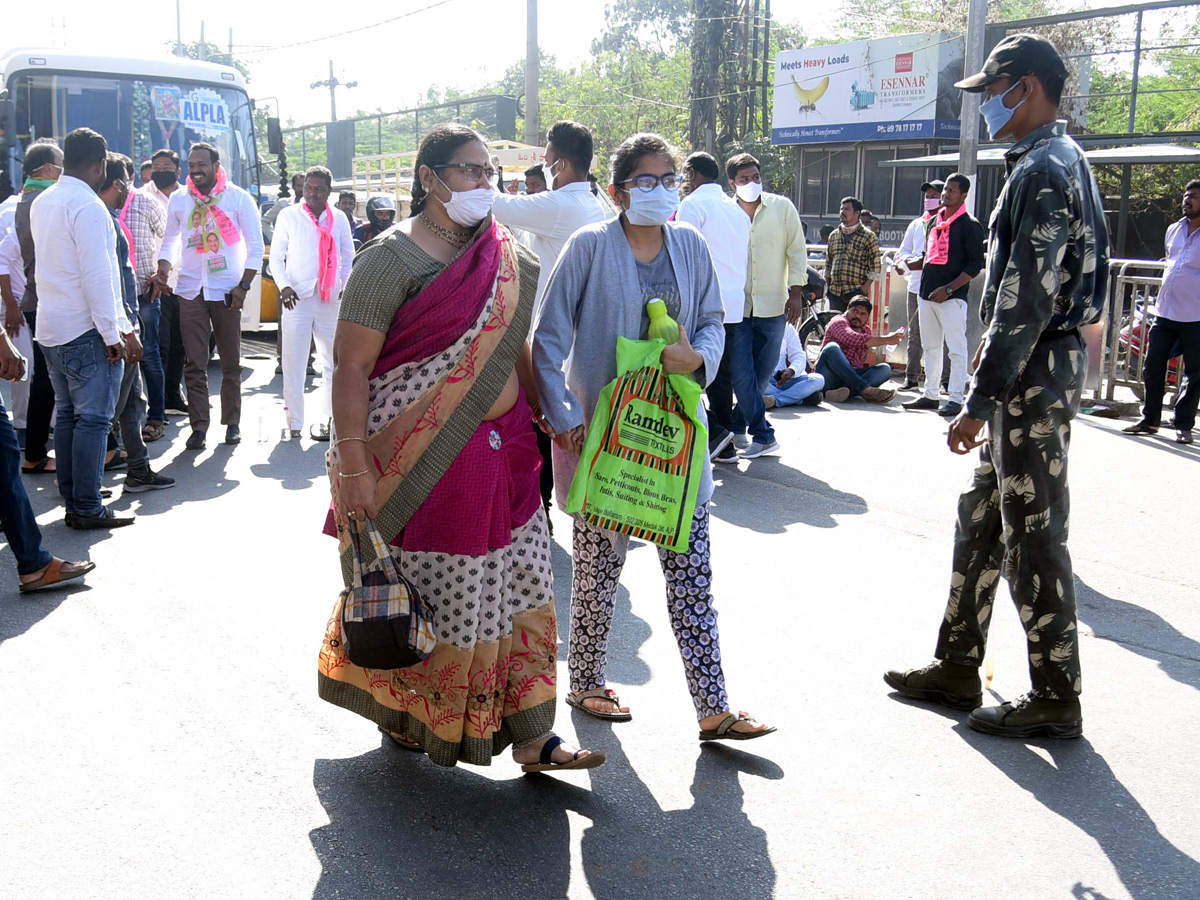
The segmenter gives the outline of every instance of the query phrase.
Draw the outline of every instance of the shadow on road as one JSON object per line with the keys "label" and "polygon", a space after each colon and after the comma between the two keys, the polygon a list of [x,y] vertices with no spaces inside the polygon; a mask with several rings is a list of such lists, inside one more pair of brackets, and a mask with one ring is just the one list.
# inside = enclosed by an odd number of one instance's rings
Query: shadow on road
{"label": "shadow on road", "polygon": [[[593,822],[583,834],[581,868],[595,900],[688,900],[711,893],[714,885],[731,885],[739,898],[772,898],[776,878],[764,831],[751,823],[744,810],[739,773],[778,780],[784,772],[773,763],[729,747],[701,747],[692,784],[693,806],[684,810],[663,810],[631,767],[611,729],[597,728],[581,741],[609,754],[608,764],[591,772],[592,790],[549,776],[525,776],[497,782],[473,773],[469,768],[440,769],[419,756],[387,746],[355,758],[315,761],[314,786],[331,823],[309,833],[323,870],[312,900],[375,900],[382,897],[469,900],[496,900],[501,897],[562,898],[568,895],[571,873],[570,811]],[[495,765],[512,767],[506,752]]]}
{"label": "shadow on road", "polygon": [[[1039,741],[1033,746],[1021,741],[978,735],[963,724],[952,729],[970,746],[1050,810],[1091,836],[1110,860],[1127,892],[1136,900],[1153,898],[1194,896],[1200,880],[1200,863],[1180,850],[1163,835],[1143,807],[1115,776],[1111,768],[1086,738],[1069,741]],[[1074,891],[1076,897],[1101,900],[1102,896],[1078,881]],[[1062,858],[1054,865],[1067,870],[1072,864],[1068,858]],[[1049,755],[1050,762],[1039,754],[1039,750]]]}
{"label": "shadow on road", "polygon": [[[781,534],[789,525],[802,524],[820,528],[832,528],[838,526],[836,515],[861,515],[870,511],[866,500],[859,495],[838,490],[827,483],[785,464],[777,457],[760,457],[739,470],[731,466],[713,466],[713,476],[718,488],[711,503],[711,515],[729,524],[765,534]],[[784,489],[763,497],[763,483]],[[809,496],[799,496],[792,492],[799,492]]]}
{"label": "shadow on road", "polygon": [[1185,635],[1156,613],[1137,605],[1100,594],[1077,577],[1076,588],[1079,617],[1094,633],[1097,638],[1113,642],[1134,653],[1156,662],[1165,674],[1180,683],[1200,690],[1200,642]]}
{"label": "shadow on road", "polygon": [[1080,416],[1075,421],[1088,425],[1094,429],[1112,435],[1121,440],[1135,442],[1143,446],[1162,451],[1187,459],[1200,461],[1200,444],[1184,445],[1175,443],[1175,431],[1165,424],[1157,435],[1149,436],[1126,435],[1117,430],[1090,420],[1085,416]]}
{"label": "shadow on road", "polygon": [[[320,482],[327,484],[325,462],[325,455],[328,443],[314,443],[305,449],[300,440],[279,441],[272,450],[266,464],[254,464],[249,468],[255,477],[278,480],[284,490],[305,490]],[[299,463],[303,465],[303,472]]]}

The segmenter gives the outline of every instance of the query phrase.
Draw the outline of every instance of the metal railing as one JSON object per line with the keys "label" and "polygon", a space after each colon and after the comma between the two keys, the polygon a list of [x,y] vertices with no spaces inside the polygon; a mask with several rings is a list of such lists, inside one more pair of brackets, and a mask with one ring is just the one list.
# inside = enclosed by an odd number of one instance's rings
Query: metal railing
{"label": "metal railing", "polygon": [[1101,366],[1101,383],[1095,395],[1113,401],[1117,387],[1127,387],[1140,397],[1143,389],[1144,369],[1149,332],[1157,316],[1156,303],[1167,265],[1165,261],[1118,259],[1110,261],[1110,281],[1099,351]]}

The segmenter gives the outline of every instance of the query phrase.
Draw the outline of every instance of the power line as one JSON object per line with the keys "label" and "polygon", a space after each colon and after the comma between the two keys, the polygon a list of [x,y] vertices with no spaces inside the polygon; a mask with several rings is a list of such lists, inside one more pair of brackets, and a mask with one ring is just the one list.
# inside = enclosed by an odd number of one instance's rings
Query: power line
{"label": "power line", "polygon": [[288,44],[262,47],[257,51],[260,53],[293,48],[312,44],[372,29],[393,23],[448,4],[455,0],[436,0],[438,1],[385,20],[368,25],[360,26],[337,33]]}

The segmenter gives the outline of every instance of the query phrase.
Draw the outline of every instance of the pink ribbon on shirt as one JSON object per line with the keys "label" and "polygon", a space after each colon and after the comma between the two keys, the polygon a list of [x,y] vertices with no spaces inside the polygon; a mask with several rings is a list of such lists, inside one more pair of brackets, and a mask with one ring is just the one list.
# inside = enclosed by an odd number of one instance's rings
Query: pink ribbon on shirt
{"label": "pink ribbon on shirt", "polygon": [[131,207],[134,196],[134,191],[130,190],[127,195],[127,198],[118,217],[118,222],[127,241],[129,261],[130,266],[136,273],[137,269],[135,250],[133,236],[130,228],[127,223],[127,216]]}
{"label": "pink ribbon on shirt", "polygon": [[951,224],[959,217],[966,214],[966,207],[964,203],[947,221],[943,219],[944,209],[939,211],[929,232],[925,261],[925,265],[944,265],[948,262],[949,250],[949,232]]}
{"label": "pink ribbon on shirt", "polygon": [[319,294],[322,302],[330,302],[332,294],[332,290],[337,274],[337,266],[335,242],[332,232],[334,217],[332,209],[327,201],[325,213],[327,221],[323,226],[318,217],[312,212],[307,203],[302,204],[305,211],[319,231],[318,264],[318,280]]}

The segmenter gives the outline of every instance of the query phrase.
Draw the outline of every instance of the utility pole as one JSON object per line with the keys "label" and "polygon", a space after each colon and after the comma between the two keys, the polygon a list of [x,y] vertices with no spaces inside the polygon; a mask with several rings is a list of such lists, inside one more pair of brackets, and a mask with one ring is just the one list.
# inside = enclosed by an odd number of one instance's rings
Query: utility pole
{"label": "utility pole", "polygon": [[334,74],[333,63],[331,59],[329,62],[329,79],[325,81],[321,81],[315,82],[310,85],[311,90],[328,86],[330,93],[331,113],[330,122],[337,122],[336,107],[336,98],[335,93],[337,87],[353,88],[357,86],[357,82],[344,83],[339,81]]}
{"label": "utility pole", "polygon": [[176,56],[181,58],[185,56],[181,35],[181,11],[180,6],[181,0],[176,0],[177,30]]}
{"label": "utility pole", "polygon": [[202,19],[200,30],[200,38],[198,55],[198,59],[203,60],[207,60],[207,48],[205,36],[205,23]]}
{"label": "utility pole", "polygon": [[[1127,240],[1130,209],[1130,195],[1132,188],[1132,167],[1127,163],[1122,166],[1121,191],[1116,242],[1115,249],[1123,257],[1128,253]],[[1136,128],[1137,99],[1142,51],[1143,13],[1139,11],[1136,17],[1135,46],[1132,73],[1128,125],[1129,134],[1133,134]]]}
{"label": "utility pole", "polygon": [[[963,92],[960,120],[959,159],[958,169],[975,183],[978,167],[980,93]],[[987,0],[969,0],[967,33],[965,41],[964,72],[968,76],[981,70],[983,64],[986,35]],[[979,190],[972,190],[967,194],[966,203],[968,213],[974,215],[976,211],[975,199]]]}
{"label": "utility pole", "polygon": [[538,42],[537,13],[537,0],[527,0],[527,47],[525,81],[525,143],[532,145],[539,145],[539,110],[540,58]]}

